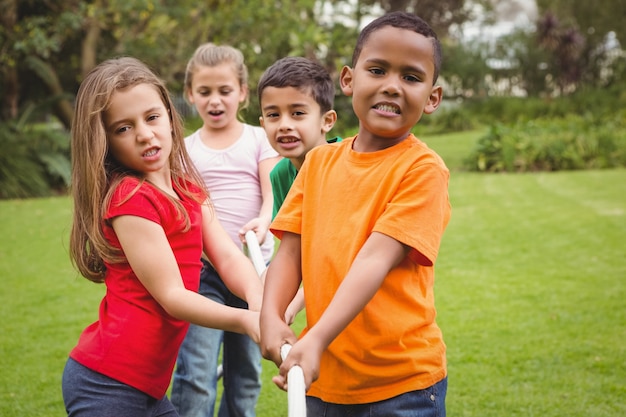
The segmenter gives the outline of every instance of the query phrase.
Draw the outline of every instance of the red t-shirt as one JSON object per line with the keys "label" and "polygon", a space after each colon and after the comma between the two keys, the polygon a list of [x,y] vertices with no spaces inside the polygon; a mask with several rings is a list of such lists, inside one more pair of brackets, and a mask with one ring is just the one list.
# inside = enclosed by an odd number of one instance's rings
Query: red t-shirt
{"label": "red t-shirt", "polygon": [[[70,356],[88,368],[131,386],[157,399],[163,398],[170,382],[179,347],[187,331],[189,324],[171,316],[162,308],[141,283],[127,262],[106,265],[107,270],[105,279],[106,293],[99,308],[99,319],[85,329]],[[194,291],[198,290],[201,265],[202,241],[202,217],[200,203],[178,193],[190,219],[191,228],[183,233],[184,222],[175,204],[149,183],[144,182],[132,196],[128,197],[137,187],[139,180],[129,177],[124,179],[116,189],[105,216],[104,229],[105,238],[115,247],[121,248],[115,232],[106,220],[123,215],[134,215],[154,221],[162,226],[178,263],[185,287]]]}

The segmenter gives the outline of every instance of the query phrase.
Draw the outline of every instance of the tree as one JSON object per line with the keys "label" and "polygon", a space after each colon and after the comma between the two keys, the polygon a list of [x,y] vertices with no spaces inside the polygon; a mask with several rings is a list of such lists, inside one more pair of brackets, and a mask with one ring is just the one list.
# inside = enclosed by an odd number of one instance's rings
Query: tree
{"label": "tree", "polygon": [[492,10],[492,4],[490,0],[382,0],[378,1],[374,0],[363,0],[358,2],[369,7],[370,9],[378,7],[385,13],[396,11],[407,11],[417,14],[431,25],[441,38],[446,37],[452,27],[460,25],[469,20],[474,19],[477,11],[484,13]]}
{"label": "tree", "polygon": [[[616,60],[616,46],[610,44],[609,40],[612,36],[619,42],[622,49],[626,48],[626,32],[623,22],[626,12],[626,0],[603,0],[601,5],[593,2],[573,2],[566,0],[536,0],[542,17],[538,25],[538,31],[541,45],[545,48],[552,51],[556,66],[560,67],[561,79],[599,87],[607,83],[606,73],[608,68],[615,64],[620,64]],[[552,36],[551,40],[545,37]]]}

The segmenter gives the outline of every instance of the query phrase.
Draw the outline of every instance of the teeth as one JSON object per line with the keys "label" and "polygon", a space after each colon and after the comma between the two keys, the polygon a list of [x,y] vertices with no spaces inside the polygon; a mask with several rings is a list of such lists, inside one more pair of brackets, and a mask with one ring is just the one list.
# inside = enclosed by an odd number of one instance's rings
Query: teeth
{"label": "teeth", "polygon": [[156,153],[159,151],[156,149],[152,149],[150,150],[145,153],[144,152],[144,156],[148,157],[156,155]]}
{"label": "teeth", "polygon": [[293,143],[299,141],[295,138],[282,138],[278,141],[281,143]]}
{"label": "teeth", "polygon": [[377,104],[376,109],[384,112],[393,113],[399,114],[399,110],[397,107],[390,105],[378,105]]}

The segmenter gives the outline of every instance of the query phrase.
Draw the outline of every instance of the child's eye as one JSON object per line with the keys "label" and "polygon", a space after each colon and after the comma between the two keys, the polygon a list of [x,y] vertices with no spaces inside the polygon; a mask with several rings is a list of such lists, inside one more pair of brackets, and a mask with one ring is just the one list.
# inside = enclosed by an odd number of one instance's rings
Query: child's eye
{"label": "child's eye", "polygon": [[295,111],[291,114],[295,117],[303,116],[307,114],[303,111]]}
{"label": "child's eye", "polygon": [[416,82],[420,82],[420,78],[416,76],[412,75],[405,75],[403,78],[407,81],[412,83]]}
{"label": "child's eye", "polygon": [[159,118],[160,116],[157,114],[152,114],[154,115],[149,115],[147,118],[148,121],[153,121]]}
{"label": "child's eye", "polygon": [[128,126],[123,126],[116,128],[114,131],[115,134],[122,134],[128,131],[131,128]]}
{"label": "child's eye", "polygon": [[272,112],[274,113],[269,113],[264,116],[264,117],[269,119],[272,118],[277,118],[279,116],[278,113]]}
{"label": "child's eye", "polygon": [[379,68],[371,68],[370,67],[369,72],[375,75],[383,75],[385,71]]}

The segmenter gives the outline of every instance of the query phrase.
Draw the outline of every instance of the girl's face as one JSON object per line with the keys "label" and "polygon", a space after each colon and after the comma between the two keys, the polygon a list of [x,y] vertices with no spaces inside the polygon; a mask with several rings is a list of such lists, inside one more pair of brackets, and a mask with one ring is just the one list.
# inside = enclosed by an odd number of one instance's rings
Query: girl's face
{"label": "girl's face", "polygon": [[215,66],[200,66],[193,72],[191,87],[187,92],[189,101],[194,104],[206,128],[218,130],[224,128],[237,121],[237,114],[241,103],[245,101],[247,94],[247,86],[241,86],[237,74],[231,63],[226,62]]}
{"label": "girl's face", "polygon": [[148,179],[155,178],[163,178],[159,175],[164,172],[169,176],[169,158],[172,148],[172,129],[169,113],[158,91],[154,86],[147,84],[139,84],[113,93],[110,104],[104,115],[104,122],[111,154],[121,165],[144,174]]}

